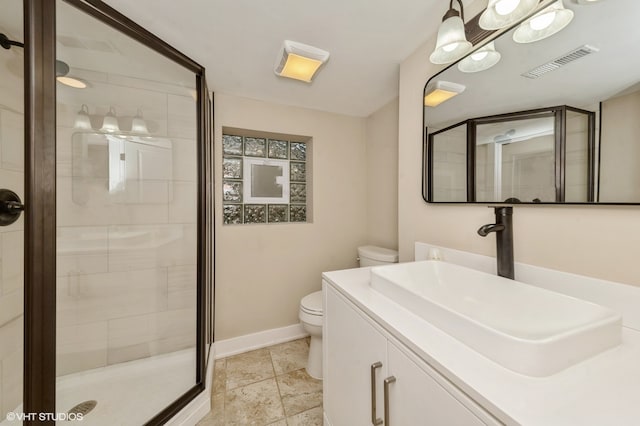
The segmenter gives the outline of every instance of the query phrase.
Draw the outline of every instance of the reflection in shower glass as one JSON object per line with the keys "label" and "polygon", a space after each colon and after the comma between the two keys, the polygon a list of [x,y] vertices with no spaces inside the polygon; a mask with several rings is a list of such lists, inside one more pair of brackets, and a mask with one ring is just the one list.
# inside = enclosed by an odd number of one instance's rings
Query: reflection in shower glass
{"label": "reflection in shower glass", "polygon": [[[24,312],[23,308],[24,290],[24,255],[24,214],[17,221],[7,226],[0,226],[0,423],[4,424],[7,413],[11,412],[22,411],[23,391],[23,338]],[[23,67],[24,55],[22,49],[17,46],[7,50],[0,48],[0,139],[0,188],[13,191],[24,201],[24,189],[25,170],[24,165],[24,80]],[[23,41],[23,17],[21,0],[7,0],[2,2],[2,13],[0,13],[0,31],[12,40]]]}
{"label": "reflection in shower glass", "polygon": [[[197,120],[195,75],[172,61],[62,1],[57,1],[57,57],[70,65],[69,75],[87,83],[87,89],[76,89],[57,84],[57,240],[57,403],[59,412],[65,412],[83,401],[96,400],[96,408],[85,416],[85,423],[93,425],[143,425],[196,384],[197,197]],[[104,126],[105,115],[115,110],[115,120]]]}

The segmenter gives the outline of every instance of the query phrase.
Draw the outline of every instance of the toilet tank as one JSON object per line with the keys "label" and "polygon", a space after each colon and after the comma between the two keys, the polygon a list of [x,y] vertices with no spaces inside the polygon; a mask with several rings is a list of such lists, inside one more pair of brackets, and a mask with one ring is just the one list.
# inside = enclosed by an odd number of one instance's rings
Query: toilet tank
{"label": "toilet tank", "polygon": [[363,267],[390,264],[398,262],[398,251],[375,246],[362,246],[358,248],[359,267]]}

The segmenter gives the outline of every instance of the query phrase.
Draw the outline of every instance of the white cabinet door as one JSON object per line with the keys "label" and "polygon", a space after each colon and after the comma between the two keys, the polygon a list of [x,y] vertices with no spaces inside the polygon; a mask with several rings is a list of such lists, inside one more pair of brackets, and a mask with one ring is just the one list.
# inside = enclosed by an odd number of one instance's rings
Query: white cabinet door
{"label": "white cabinet door", "polygon": [[323,334],[324,356],[324,412],[332,426],[364,426],[372,424],[372,406],[371,365],[378,362],[383,365],[375,369],[375,381],[377,418],[383,418],[382,380],[386,375],[386,338],[349,303],[344,300],[331,286],[325,285],[325,298],[324,311],[325,318]]}
{"label": "white cabinet door", "polygon": [[386,426],[428,426],[466,426],[483,425],[485,424],[460,402],[429,374],[406,355],[401,352],[394,344],[388,343],[388,376],[393,376],[396,380],[388,385],[389,411],[389,422]]}

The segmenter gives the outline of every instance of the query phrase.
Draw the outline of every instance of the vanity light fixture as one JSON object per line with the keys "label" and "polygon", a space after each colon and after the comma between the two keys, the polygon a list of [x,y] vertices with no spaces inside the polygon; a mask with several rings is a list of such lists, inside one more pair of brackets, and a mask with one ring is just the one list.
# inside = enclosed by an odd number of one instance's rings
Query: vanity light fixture
{"label": "vanity light fixture", "polygon": [[87,130],[91,130],[92,128],[91,122],[90,120],[88,106],[85,104],[83,104],[80,111],[77,113],[74,124],[74,129]]}
{"label": "vanity light fixture", "polygon": [[553,35],[560,31],[570,23],[574,16],[574,12],[569,9],[565,9],[562,0],[558,0],[552,4],[525,21],[517,28],[513,35],[513,40],[518,43],[530,43],[544,39]]}
{"label": "vanity light fixture", "polygon": [[288,40],[285,40],[281,49],[275,65],[274,71],[276,75],[290,78],[310,83],[314,77],[321,65],[329,59],[329,52],[323,50],[318,48],[301,43]]}
{"label": "vanity light fixture", "polygon": [[430,61],[435,64],[446,64],[454,62],[467,54],[472,48],[472,44],[466,39],[464,21],[464,12],[461,0],[457,0],[461,11],[459,12],[453,8],[453,0],[450,0],[450,5],[448,10],[443,17],[442,22],[438,30],[436,47],[429,57]]}
{"label": "vanity light fixture", "polygon": [[438,80],[434,84],[427,87],[427,91],[424,100],[424,105],[430,107],[435,107],[461,93],[467,88],[461,84]]}
{"label": "vanity light fixture", "polygon": [[136,116],[134,117],[132,121],[131,132],[148,135],[149,133],[146,122],[143,118],[142,110],[138,108]]}
{"label": "vanity light fixture", "polygon": [[479,20],[479,25],[482,29],[489,30],[496,30],[504,28],[515,23],[529,14],[538,6],[539,0],[489,0],[487,8],[482,14]]}
{"label": "vanity light fixture", "polygon": [[458,63],[458,68],[461,72],[470,73],[478,72],[486,70],[497,64],[501,58],[501,54],[495,50],[495,43],[492,41],[471,54]]}
{"label": "vanity light fixture", "polygon": [[111,106],[108,113],[104,117],[103,121],[103,125],[100,131],[112,133],[121,131],[120,130],[116,113],[115,108]]}

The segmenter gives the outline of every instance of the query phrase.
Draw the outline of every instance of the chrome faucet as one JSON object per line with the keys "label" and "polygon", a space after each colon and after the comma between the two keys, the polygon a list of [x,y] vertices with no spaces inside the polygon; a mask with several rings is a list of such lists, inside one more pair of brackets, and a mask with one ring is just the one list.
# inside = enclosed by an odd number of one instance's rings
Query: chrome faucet
{"label": "chrome faucet", "polygon": [[485,237],[492,232],[496,232],[497,271],[499,276],[514,279],[513,233],[512,220],[513,211],[512,207],[494,207],[496,223],[483,225],[477,231],[480,236]]}

